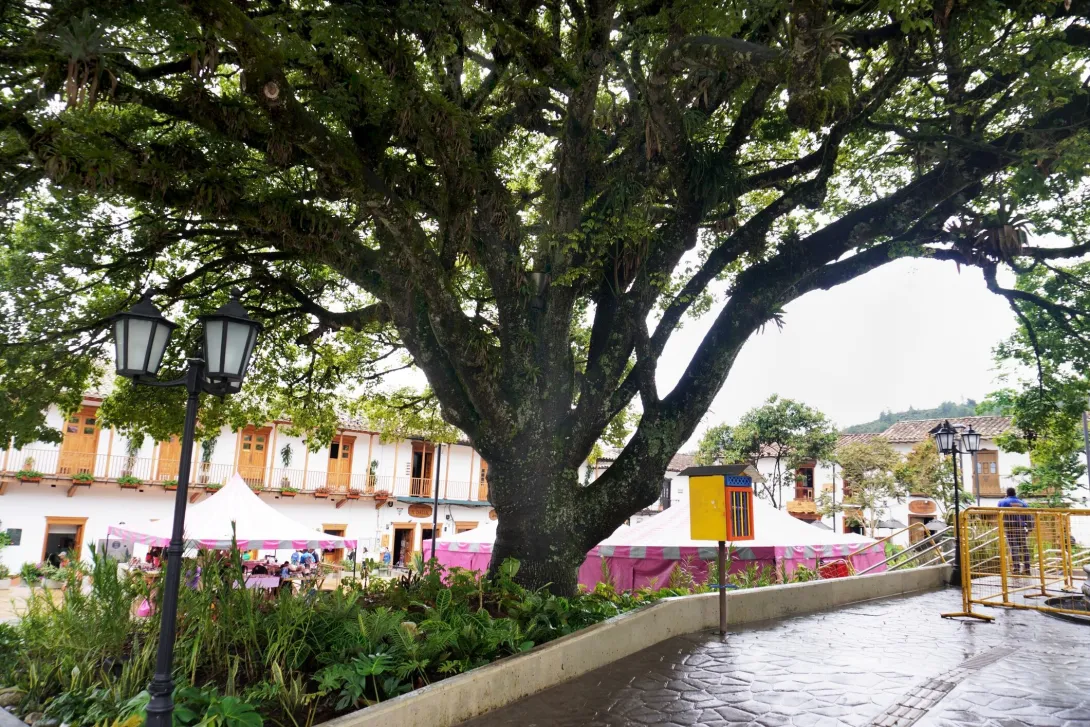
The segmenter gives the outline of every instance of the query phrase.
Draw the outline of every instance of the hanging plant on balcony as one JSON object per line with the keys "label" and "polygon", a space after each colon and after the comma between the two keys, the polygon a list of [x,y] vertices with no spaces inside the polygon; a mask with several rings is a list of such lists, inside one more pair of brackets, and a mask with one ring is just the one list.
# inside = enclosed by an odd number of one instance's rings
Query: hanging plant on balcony
{"label": "hanging plant on balcony", "polygon": [[261,493],[265,489],[263,481],[254,481],[252,482],[248,482],[250,489],[255,493]]}
{"label": "hanging plant on balcony", "polygon": [[222,483],[215,482],[209,483],[204,484],[204,488],[209,491],[216,491],[222,488]]}
{"label": "hanging plant on balcony", "polygon": [[387,490],[377,490],[374,492],[374,496],[376,507],[381,507],[384,503],[390,499],[391,493]]}
{"label": "hanging plant on balcony", "polygon": [[90,485],[94,479],[94,475],[89,472],[77,472],[72,477],[73,484]]}
{"label": "hanging plant on balcony", "polygon": [[280,493],[282,497],[294,497],[298,493],[298,489],[293,487],[289,485],[282,485],[280,489]]}
{"label": "hanging plant on balcony", "polygon": [[280,456],[284,470],[281,479],[281,490],[282,494],[286,490],[291,490],[293,494],[298,491],[291,487],[290,480],[286,472],[290,467],[293,457],[293,451],[290,444],[286,444],[280,451]]}
{"label": "hanging plant on balcony", "polygon": [[15,477],[21,481],[26,482],[39,482],[44,474],[34,468],[35,461],[33,457],[26,457],[23,463],[23,467],[15,473]]}
{"label": "hanging plant on balcony", "polygon": [[330,496],[330,491],[328,487],[323,486],[318,488],[314,491],[314,497],[326,498]]}
{"label": "hanging plant on balcony", "polygon": [[210,461],[216,445],[217,437],[212,438],[201,441],[201,457],[198,480],[198,485],[204,485],[208,483],[211,463]]}
{"label": "hanging plant on balcony", "polygon": [[136,479],[133,474],[138,454],[143,445],[145,437],[143,434],[134,434],[130,436],[126,446],[126,456],[122,471],[122,476],[119,481],[123,478],[127,478]]}
{"label": "hanging plant on balcony", "polygon": [[130,475],[123,475],[116,480],[122,489],[137,489],[144,483],[140,478]]}
{"label": "hanging plant on balcony", "polygon": [[360,494],[357,490],[348,489],[345,493],[346,499],[355,500],[360,499]]}
{"label": "hanging plant on balcony", "polygon": [[170,479],[163,481],[162,485],[166,491],[172,491],[177,490],[178,484],[176,479]]}

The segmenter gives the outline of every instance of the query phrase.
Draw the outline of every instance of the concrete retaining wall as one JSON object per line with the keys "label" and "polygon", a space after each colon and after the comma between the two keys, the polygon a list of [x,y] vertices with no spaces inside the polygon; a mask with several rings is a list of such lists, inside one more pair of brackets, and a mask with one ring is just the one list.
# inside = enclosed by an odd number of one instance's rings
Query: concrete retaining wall
{"label": "concrete retaining wall", "polygon": [[[709,594],[667,599],[646,608],[630,612],[536,648],[523,654],[513,656],[325,723],[322,727],[388,727],[392,725],[427,725],[431,727],[449,727],[581,675],[678,635],[719,627],[717,594]],[[735,591],[728,594],[728,618],[731,626],[804,614],[850,603],[941,587],[949,580],[950,566],[937,566],[887,573]]]}

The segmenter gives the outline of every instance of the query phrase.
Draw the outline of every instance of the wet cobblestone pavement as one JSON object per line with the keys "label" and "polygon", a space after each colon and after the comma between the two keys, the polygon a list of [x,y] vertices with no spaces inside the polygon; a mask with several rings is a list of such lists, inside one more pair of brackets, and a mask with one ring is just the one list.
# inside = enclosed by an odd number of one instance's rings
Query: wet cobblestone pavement
{"label": "wet cobblestone pavement", "polygon": [[462,727],[614,727],[622,725],[732,727],[916,726],[936,727],[1032,725],[1042,727],[1090,727],[1090,627],[1054,619],[1037,612],[984,610],[997,618],[993,624],[940,619],[939,613],[960,610],[959,592],[949,589],[912,596],[867,602],[835,610],[742,628],[721,641],[717,634],[707,632],[674,638],[603,668],[466,723]]}

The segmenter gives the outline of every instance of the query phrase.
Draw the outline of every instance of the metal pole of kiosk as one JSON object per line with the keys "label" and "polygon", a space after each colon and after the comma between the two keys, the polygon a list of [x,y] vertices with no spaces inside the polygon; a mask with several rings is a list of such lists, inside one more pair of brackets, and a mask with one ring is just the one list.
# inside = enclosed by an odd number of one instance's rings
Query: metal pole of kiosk
{"label": "metal pole of kiosk", "polygon": [[718,566],[718,574],[719,620],[719,630],[721,635],[725,635],[727,631],[727,605],[726,582],[726,552],[725,541],[720,540],[718,543],[718,552],[717,556]]}

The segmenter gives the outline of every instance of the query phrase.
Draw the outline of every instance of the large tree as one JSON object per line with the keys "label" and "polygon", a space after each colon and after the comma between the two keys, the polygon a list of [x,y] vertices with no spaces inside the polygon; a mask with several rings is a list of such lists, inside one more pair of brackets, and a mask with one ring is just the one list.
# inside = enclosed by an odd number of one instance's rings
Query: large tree
{"label": "large tree", "polygon": [[[351,405],[403,355],[426,375],[430,390],[402,405],[434,401],[489,462],[490,495],[500,516],[494,563],[517,555],[523,580],[571,591],[585,551],[654,499],[671,456],[696,428],[748,337],[806,292],[834,287],[900,257],[919,256],[980,268],[993,291],[1041,304],[1034,294],[1002,288],[999,266],[1012,262],[1076,257],[1090,245],[1038,246],[1025,241],[1002,196],[1039,227],[1083,239],[1090,97],[1083,82],[1090,43],[1090,3],[1085,0],[968,0],[941,3],[768,0],[727,4],[705,0],[292,0],[13,0],[0,4],[0,178],[5,201],[0,309],[0,436],[41,437],[46,403],[74,404],[104,358],[104,321],[148,289],[183,323],[218,303],[234,284],[266,325],[250,389],[235,404],[208,403],[202,423],[222,414],[244,419],[275,405],[301,427],[329,431],[337,408]],[[686,315],[714,305],[712,324],[674,386],[661,391],[656,376],[665,346]],[[617,416],[638,401],[640,420],[614,464],[590,486],[580,484],[576,469]],[[123,389],[113,415],[145,430],[177,428],[162,413],[174,394]]]}

